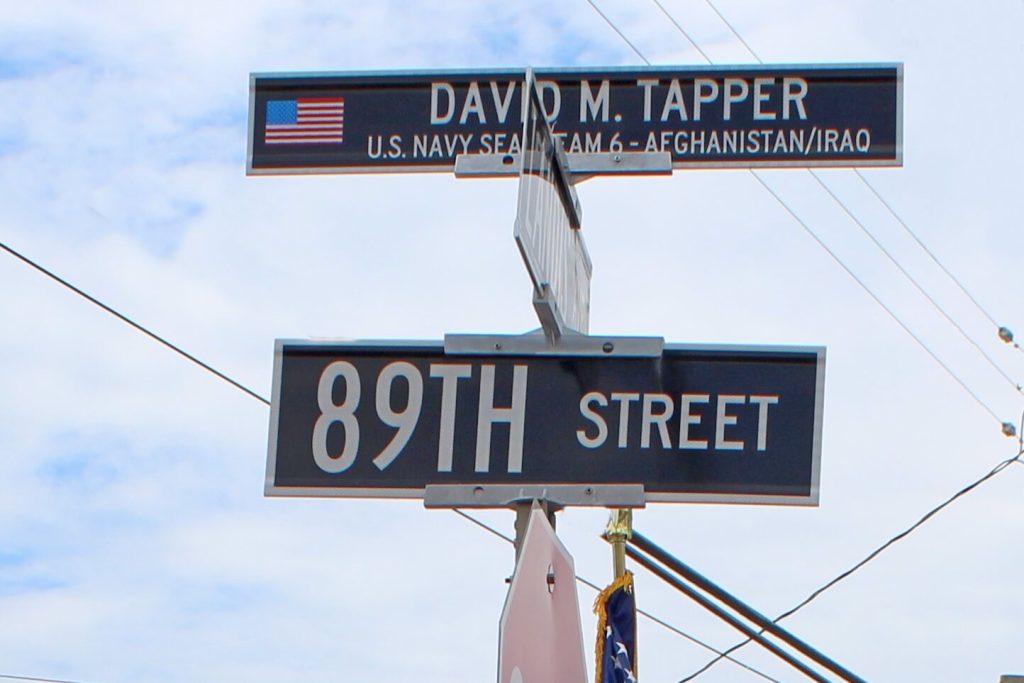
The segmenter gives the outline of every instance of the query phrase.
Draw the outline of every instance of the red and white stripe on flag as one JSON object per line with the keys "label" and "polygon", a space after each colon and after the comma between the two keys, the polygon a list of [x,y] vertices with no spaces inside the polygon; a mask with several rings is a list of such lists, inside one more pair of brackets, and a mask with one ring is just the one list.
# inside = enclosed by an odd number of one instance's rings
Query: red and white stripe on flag
{"label": "red and white stripe on flag", "polygon": [[344,124],[344,97],[313,98],[297,98],[293,117],[287,122],[266,123],[265,140],[267,144],[305,144],[342,143]]}

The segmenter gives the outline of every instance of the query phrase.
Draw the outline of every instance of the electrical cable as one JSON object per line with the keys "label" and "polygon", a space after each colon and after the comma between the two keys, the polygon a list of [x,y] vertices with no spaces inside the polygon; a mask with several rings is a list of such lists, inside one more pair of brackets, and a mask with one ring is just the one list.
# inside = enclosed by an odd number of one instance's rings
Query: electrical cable
{"label": "electrical cable", "polygon": [[60,679],[46,678],[22,676],[9,674],[0,674],[0,680],[7,680],[26,681],[36,683],[83,683],[80,681],[74,681],[66,679]]}
{"label": "electrical cable", "polygon": [[[143,326],[64,279],[4,243],[0,242],[0,247],[20,260],[113,316],[211,373],[218,378],[268,406],[271,402],[230,377]],[[643,610],[638,610],[638,613],[672,631],[722,658],[724,653]],[[488,525],[455,507],[454,512],[509,543],[515,543],[512,539],[499,532]],[[0,679],[7,678],[15,680],[38,681],[46,683],[78,683],[73,681],[62,681],[55,679],[31,678],[0,674]],[[766,680],[778,683],[776,680],[731,657],[724,657],[733,663],[758,675]],[[577,580],[599,592],[601,588],[577,575]]]}
{"label": "electrical cable", "polygon": [[[690,635],[678,628],[642,609],[637,608],[637,613],[668,630],[717,655],[719,660],[724,658],[766,680],[780,683],[779,681],[738,660],[728,656],[728,654],[717,649]],[[514,539],[496,530],[492,527],[457,508],[452,510],[463,517],[497,537],[513,545]],[[601,592],[602,588],[590,581],[579,575],[575,575],[575,579],[580,583],[599,593]]]}
{"label": "electrical cable", "polygon": [[[1006,327],[999,324],[994,318],[925,244],[881,194],[857,168],[851,169],[863,184],[868,188],[904,230],[955,285],[975,307],[997,330],[998,336],[1006,343],[1012,344],[1014,348],[1021,350],[1020,345],[1013,341],[1013,333]],[[738,31],[711,0],[704,1],[726,26],[733,35],[756,60],[760,64],[764,64],[763,59],[746,41]],[[697,47],[696,43],[678,24],[671,15],[657,0],[652,0],[675,25],[676,25],[691,44]],[[1015,386],[1017,390],[1021,390],[1021,385],[1010,380]],[[996,365],[987,355],[982,352],[990,363]],[[1005,374],[997,367],[1001,374]],[[961,332],[966,338],[966,333]],[[703,51],[697,48],[704,55]]]}
{"label": "electrical cable", "polygon": [[[970,492],[1014,463],[1021,463],[1024,456],[1024,444],[1014,457],[1001,462],[980,478],[969,484],[929,511],[908,528],[892,537],[861,560],[814,591],[801,602],[772,620],[776,623],[790,616],[814,600],[822,594],[866,565],[895,543],[905,538],[950,504]],[[698,670],[681,679],[679,683],[685,683],[694,679],[715,665],[722,657],[710,661]],[[730,654],[751,642],[750,638],[725,650],[723,655]]]}
{"label": "electrical cable", "polygon": [[907,233],[931,259],[985,317],[999,330],[1003,329],[990,313],[985,309],[960,281],[936,256],[925,244],[888,202],[856,167],[853,171]]}
{"label": "electrical cable", "polygon": [[38,271],[112,315],[193,363],[254,398],[269,406],[270,401],[239,382],[231,378],[174,344],[82,290],[6,244],[0,241],[0,247],[7,252]]}
{"label": "electrical cable", "polygon": [[865,225],[852,212],[848,207],[821,178],[814,170],[806,169],[809,173],[832,199],[840,206],[847,215],[860,229],[933,307],[938,312],[953,326],[966,341],[970,343],[999,374],[1019,393],[1024,394],[1021,384],[1012,379],[1006,371],[981,347],[919,283]]}
{"label": "electrical cable", "polygon": [[[834,251],[830,249],[811,227],[764,181],[759,173],[753,169],[747,169],[750,173],[803,228],[861,287],[870,297],[884,309],[895,322],[921,346],[939,365],[953,379],[987,412],[997,421],[1004,430],[1006,424],[991,407],[982,400],[935,352],[898,317],[892,309],[883,303],[879,296],[874,293]],[[651,61],[629,40],[612,20],[600,10],[593,0],[586,0],[598,14],[629,46],[646,65],[652,65]],[[671,16],[660,3],[654,0],[657,5],[672,21],[692,45],[697,46],[693,40]],[[701,54],[711,63],[710,58],[700,49]],[[1010,382],[1020,390],[1018,385],[1007,377]],[[830,194],[834,200],[839,201],[837,197]]]}
{"label": "electrical cable", "polygon": [[[871,561],[889,547],[910,534],[947,506],[1014,463],[1024,464],[1021,459],[1024,454],[1024,415],[1022,415],[1019,443],[1020,447],[1017,455],[998,464],[984,476],[962,489],[945,501],[922,516],[917,522],[887,541],[861,561],[813,592],[803,601],[774,620],[778,621],[791,615],[815,599],[824,592],[852,574]],[[783,207],[832,257],[884,309],[974,400],[994,418],[1002,424],[1005,433],[1007,423],[1001,421],[997,414],[986,404],[918,337],[860,280],[816,234],[753,169],[749,169],[751,173],[762,185]],[[684,683],[697,677],[727,655],[751,641],[750,639],[728,649],[723,654],[680,682]],[[692,45],[711,63],[707,56],[657,0],[653,0]],[[592,0],[586,0],[619,35],[623,34],[608,17],[598,9]],[[742,43],[750,49],[731,25],[710,2],[706,0]],[[652,64],[627,38],[627,43],[646,64]],[[1000,328],[1001,338],[1005,328]],[[868,184],[877,195],[877,191]],[[995,320],[988,316],[994,324]],[[1009,337],[1012,342],[1012,332]],[[751,54],[757,55],[751,50]]]}
{"label": "electrical cable", "polygon": [[748,169],[753,176],[776,200],[790,215],[833,259],[842,268],[853,278],[892,319],[953,379],[986,411],[1000,424],[1004,424],[995,411],[984,402],[931,348],[896,315],[894,311],[881,300],[853,271],[795,212],[764,180],[754,169]]}
{"label": "electrical cable", "polygon": [[[918,291],[984,358],[1018,393],[1024,394],[1024,387],[1010,376],[950,315],[919,283],[852,211],[846,203],[840,199],[813,169],[805,169],[809,173],[830,197]],[[1012,332],[998,324],[957,279],[924,244],[882,196],[855,167],[855,173],[904,229],[936,264],[960,289],[966,296],[998,330],[1001,338],[1009,337],[1008,341],[1012,341]],[[709,64],[715,63],[658,0],[652,0],[665,16],[694,48],[698,50]],[[726,18],[710,0],[704,0],[708,5],[754,58],[763,65],[764,61],[750,46]]]}
{"label": "electrical cable", "polygon": [[653,0],[653,1],[666,17],[686,39],[701,55],[710,65],[714,62],[710,57],[696,42],[689,34],[661,4],[658,0]]}
{"label": "electrical cable", "polygon": [[[269,406],[270,401],[252,390],[75,286],[4,243],[0,243],[0,247],[23,262],[154,340],[255,399]],[[849,576],[875,558],[891,545],[907,536],[944,508],[1015,462],[1023,465],[1021,458],[1024,453],[1024,434],[1021,435],[1021,452],[1014,457],[1002,462],[980,479],[969,485],[926,514],[912,526],[892,538],[855,565],[818,589],[802,602],[774,620],[779,621],[791,615],[812,601],[825,591]],[[864,284],[813,232],[795,213],[752,169],[752,174],[776,199],[861,286],[984,408],[998,421],[998,416],[989,408],[915,335]],[[721,652],[642,610],[637,611],[645,617],[719,655],[703,669],[682,680],[689,681],[724,658],[768,680],[775,680],[756,670],[727,656],[748,641]],[[994,324],[999,325],[927,248],[876,190],[855,168],[857,174],[897,220],[975,305]],[[586,0],[594,9],[636,53],[647,65],[652,64],[598,7],[592,0]],[[0,678],[45,683],[80,683],[74,681],[0,674]],[[508,542],[513,540],[459,509],[453,509],[456,513]],[[711,61],[659,2],[653,1],[705,58]],[[705,0],[749,51],[760,61],[756,54],[709,0]],[[577,575],[577,580],[595,590],[601,588]],[[815,178],[828,190],[817,176],[812,172]],[[840,200],[840,205],[853,217]],[[830,196],[839,201],[834,194],[829,191]]]}
{"label": "electrical cable", "polygon": [[637,54],[649,65],[651,64],[641,53],[638,49],[625,35],[602,11],[595,3],[593,0],[587,0],[587,1],[597,14],[601,16],[604,20],[633,50]]}

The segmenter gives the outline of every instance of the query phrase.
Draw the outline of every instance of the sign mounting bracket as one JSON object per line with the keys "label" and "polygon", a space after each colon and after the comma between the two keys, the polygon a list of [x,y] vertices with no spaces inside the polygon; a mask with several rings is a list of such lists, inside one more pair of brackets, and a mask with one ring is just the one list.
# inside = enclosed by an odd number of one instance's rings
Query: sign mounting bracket
{"label": "sign mounting bracket", "polygon": [[424,508],[508,508],[535,500],[546,502],[552,509],[560,509],[569,506],[580,506],[622,508],[642,508],[646,506],[645,488],[641,484],[516,485],[457,484],[453,485],[429,485],[424,488]]}
{"label": "sign mounting bracket", "polygon": [[[622,152],[618,153],[566,153],[569,168],[574,184],[598,175],[672,175],[673,170],[671,154],[667,152]],[[520,154],[499,155],[495,154],[458,154],[455,159],[454,173],[457,178],[492,178],[514,176],[518,174],[520,166]]]}
{"label": "sign mounting bracket", "polygon": [[535,356],[612,357],[661,358],[665,345],[663,337],[622,337],[574,334],[561,336],[557,344],[551,344],[539,330],[522,335],[445,334],[444,349],[446,356],[518,356],[522,355]]}

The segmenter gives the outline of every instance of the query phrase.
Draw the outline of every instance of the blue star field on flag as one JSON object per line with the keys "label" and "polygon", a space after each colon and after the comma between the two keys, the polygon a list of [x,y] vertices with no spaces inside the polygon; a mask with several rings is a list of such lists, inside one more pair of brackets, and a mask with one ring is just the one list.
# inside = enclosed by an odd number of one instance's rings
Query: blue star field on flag
{"label": "blue star field on flag", "polygon": [[605,589],[596,599],[594,609],[598,617],[597,662],[595,683],[636,683],[636,608],[632,573],[627,571],[624,576]]}

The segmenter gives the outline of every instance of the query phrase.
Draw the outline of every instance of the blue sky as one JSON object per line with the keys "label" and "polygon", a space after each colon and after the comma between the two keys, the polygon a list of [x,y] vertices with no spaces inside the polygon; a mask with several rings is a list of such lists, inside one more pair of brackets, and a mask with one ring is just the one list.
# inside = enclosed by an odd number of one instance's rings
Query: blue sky
{"label": "blue sky", "polygon": [[[439,339],[448,332],[521,334],[536,327],[529,282],[512,239],[516,186],[513,180],[457,180],[447,175],[246,177],[244,173],[250,72],[637,65],[638,58],[586,2],[314,3],[17,3],[0,1],[0,188],[0,239],[262,394],[269,395],[275,337]],[[495,676],[497,625],[512,563],[512,548],[460,517],[410,501],[264,499],[267,409],[3,253],[0,258],[0,482],[0,673],[99,683],[210,681],[488,680]],[[1016,443],[815,243],[746,171],[677,171],[671,178],[593,179],[579,186],[586,238],[594,265],[591,328],[596,334],[660,335],[673,342],[821,345],[828,347],[821,505],[812,509],[658,504],[636,514],[636,527],[769,615],[784,611],[1016,450]],[[1024,61],[1022,2],[721,2],[715,4],[767,63],[900,62],[904,63],[904,167],[862,173],[995,318],[1024,336],[1020,296],[1022,138],[1016,122],[1024,100],[1013,79]],[[1020,580],[1024,467],[1015,465],[961,500],[785,623],[867,680],[989,680],[1024,668],[1020,646],[1024,609]],[[1001,418],[1019,423],[1023,398],[917,293],[805,171],[780,169],[761,175],[863,281]],[[994,326],[946,278],[851,171],[836,169],[819,176],[1016,383],[1024,380],[1024,354],[998,341]],[[687,65],[705,63],[652,2],[596,1],[652,63]],[[601,510],[561,512],[558,531],[583,576],[604,585],[611,570]],[[676,680],[703,665],[707,653],[649,622],[641,621],[640,660],[645,681]],[[736,642],[734,633],[638,571],[638,604],[717,648]],[[717,63],[754,61],[703,0],[661,1]],[[740,657],[780,681],[801,680],[783,664],[749,646]],[[698,681],[756,680],[736,666],[720,664]],[[591,592],[581,586],[585,643],[592,639]],[[512,513],[490,510],[479,517],[510,534]]]}

